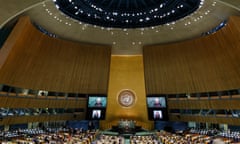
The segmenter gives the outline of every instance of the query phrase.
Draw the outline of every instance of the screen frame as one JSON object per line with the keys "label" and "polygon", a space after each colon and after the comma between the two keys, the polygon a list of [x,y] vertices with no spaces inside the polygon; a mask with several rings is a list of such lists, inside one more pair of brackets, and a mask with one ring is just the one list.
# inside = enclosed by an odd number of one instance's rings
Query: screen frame
{"label": "screen frame", "polygon": [[[169,117],[168,119],[168,106],[167,99],[166,95],[156,94],[152,95],[147,95],[146,97],[146,101],[148,113],[148,119],[154,121],[168,121]],[[149,103],[150,99],[154,99],[152,98],[157,98],[164,99],[165,106],[163,103],[163,106],[155,106],[152,104],[150,105]],[[155,118],[154,115],[154,111],[161,111],[162,113],[162,117],[160,118]]]}
{"label": "screen frame", "polygon": [[[87,116],[86,116],[88,120],[104,120],[105,119],[106,109],[102,108],[90,108],[92,109],[88,109],[87,112]],[[94,117],[94,112],[97,112],[95,111],[100,111],[100,116],[98,117]]]}
{"label": "screen frame", "polygon": [[[162,110],[153,110],[153,118],[156,119],[162,119],[163,118],[163,114]],[[156,117],[157,113],[159,113],[159,118]]]}
{"label": "screen frame", "polygon": [[[102,95],[97,94],[93,95],[88,95],[87,103],[87,107],[90,108],[106,108],[107,106],[107,96],[106,95]],[[89,102],[91,102],[91,99],[97,99],[98,98],[105,99],[101,101],[103,101],[103,105],[101,106],[95,105],[97,104],[93,105]]]}
{"label": "screen frame", "polygon": [[[149,120],[158,121],[168,121],[168,110],[166,108],[156,109],[149,108],[148,111],[148,116]],[[158,118],[157,119],[154,115],[154,111],[161,111],[162,115],[162,117]]]}
{"label": "screen frame", "polygon": [[[87,97],[87,104],[86,119],[89,120],[105,120],[106,111],[107,105],[107,95],[103,94],[88,94]],[[95,104],[90,105],[90,99],[92,98],[99,98],[103,99],[104,97],[104,101],[102,106],[95,106]],[[100,113],[100,117],[96,118],[97,117],[93,117],[94,110],[95,111],[100,111],[101,115]]]}
{"label": "screen frame", "polygon": [[[167,108],[167,101],[166,96],[154,95],[152,96],[147,96],[146,99],[147,107],[150,108]],[[162,106],[154,106],[154,104],[150,104],[150,101],[155,101],[153,100],[157,99],[160,101],[157,103],[161,104],[162,102]],[[163,103],[162,101],[163,99]]]}

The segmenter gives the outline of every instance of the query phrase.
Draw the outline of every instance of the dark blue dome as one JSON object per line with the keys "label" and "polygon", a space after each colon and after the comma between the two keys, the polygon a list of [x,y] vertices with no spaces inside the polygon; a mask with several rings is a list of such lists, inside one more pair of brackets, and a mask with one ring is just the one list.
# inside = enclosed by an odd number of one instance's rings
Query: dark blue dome
{"label": "dark blue dome", "polygon": [[95,25],[106,27],[121,28],[137,28],[153,26],[160,25],[175,21],[184,17],[192,13],[199,8],[200,4],[202,0],[54,0],[57,8],[67,15],[77,20]]}

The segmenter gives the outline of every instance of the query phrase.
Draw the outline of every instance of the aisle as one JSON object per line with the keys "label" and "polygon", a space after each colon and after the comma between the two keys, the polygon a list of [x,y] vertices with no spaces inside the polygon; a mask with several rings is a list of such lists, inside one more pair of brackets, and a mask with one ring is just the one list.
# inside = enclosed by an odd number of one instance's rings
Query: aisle
{"label": "aisle", "polygon": [[130,139],[125,138],[125,140],[124,144],[130,144]]}

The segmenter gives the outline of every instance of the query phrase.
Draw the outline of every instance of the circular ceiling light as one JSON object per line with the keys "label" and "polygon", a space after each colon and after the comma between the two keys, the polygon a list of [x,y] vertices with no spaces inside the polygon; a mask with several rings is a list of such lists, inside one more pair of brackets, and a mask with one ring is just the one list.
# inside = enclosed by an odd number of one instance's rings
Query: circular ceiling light
{"label": "circular ceiling light", "polygon": [[65,14],[70,17],[77,20],[94,25],[97,25],[102,27],[125,28],[135,28],[150,27],[154,26],[161,25],[178,20],[192,13],[198,9],[204,0],[53,0],[57,8]]}

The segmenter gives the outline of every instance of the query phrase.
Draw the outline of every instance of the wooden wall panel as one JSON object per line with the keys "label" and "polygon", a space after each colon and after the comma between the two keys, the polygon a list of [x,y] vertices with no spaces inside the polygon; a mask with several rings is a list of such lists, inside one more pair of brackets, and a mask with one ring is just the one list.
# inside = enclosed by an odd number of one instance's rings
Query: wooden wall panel
{"label": "wooden wall panel", "polygon": [[[111,53],[111,47],[106,45],[88,44],[72,42],[49,37],[38,31],[31,23],[28,17],[22,17],[16,27],[20,25],[23,27],[21,32],[14,29],[9,38],[5,43],[5,47],[10,47],[11,51],[9,55],[0,70],[0,83],[7,84],[13,86],[24,88],[37,89],[37,90],[41,89],[50,91],[63,92],[88,93],[98,93],[107,94],[108,78]],[[13,37],[18,40],[12,40]]]}
{"label": "wooden wall panel", "polygon": [[12,30],[12,34],[8,37],[8,39],[5,43],[0,50],[0,70],[1,68],[5,62],[7,58],[8,57],[10,52],[11,52],[12,48],[16,46],[15,44],[21,39],[18,38],[21,38],[21,33],[27,29],[28,23],[27,21],[20,21],[19,20],[18,25],[15,26],[13,32]]}
{"label": "wooden wall panel", "polygon": [[31,116],[12,116],[4,118],[0,121],[0,125],[4,125],[17,124],[21,124],[33,122],[46,122],[57,121],[61,121],[66,120],[64,121],[71,120],[80,120],[85,119],[85,113],[82,113],[78,114],[69,114],[53,115],[47,115]]}
{"label": "wooden wall panel", "polygon": [[232,109],[239,110],[240,108],[240,99],[231,99],[233,100],[227,99],[229,100],[226,99],[222,100],[190,100],[172,101],[168,101],[168,108],[171,109],[218,109],[222,110],[227,109]]}
{"label": "wooden wall panel", "polygon": [[146,94],[167,94],[171,93],[175,94],[180,93],[186,93],[203,92],[223,90],[234,89],[240,87],[240,59],[239,55],[240,51],[240,17],[231,17],[228,22],[227,26],[226,26],[217,32],[211,35],[200,38],[178,43],[162,45],[158,45],[146,46],[143,48],[144,64],[146,88]]}
{"label": "wooden wall panel", "polygon": [[238,118],[221,117],[210,117],[198,116],[182,115],[169,115],[170,122],[171,121],[180,121],[187,122],[191,121],[205,123],[214,123],[223,124],[236,125],[240,125],[240,119]]}
{"label": "wooden wall panel", "polygon": [[0,106],[6,108],[81,108],[86,109],[87,98],[79,98],[79,100],[66,100],[48,99],[30,98],[22,98],[5,96],[1,96],[0,99]]}

